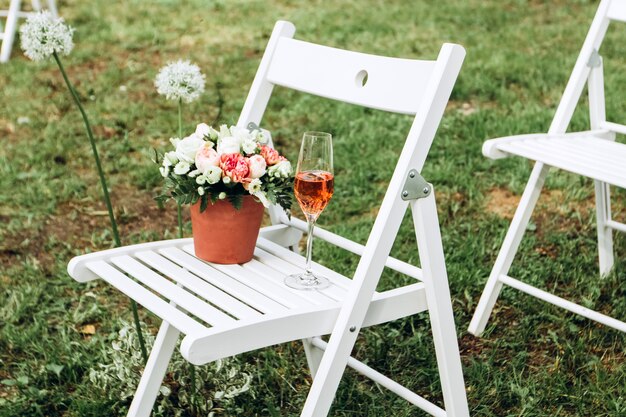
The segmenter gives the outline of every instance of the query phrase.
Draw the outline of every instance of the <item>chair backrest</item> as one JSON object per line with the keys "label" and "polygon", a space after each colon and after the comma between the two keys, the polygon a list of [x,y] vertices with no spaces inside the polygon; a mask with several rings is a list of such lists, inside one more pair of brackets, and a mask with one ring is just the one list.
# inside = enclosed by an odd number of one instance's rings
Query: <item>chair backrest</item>
{"label": "chair backrest", "polygon": [[[296,29],[290,22],[278,21],[274,29],[238,121],[238,126],[246,126],[251,122],[259,125],[275,84],[312,94],[362,106],[415,116],[404,146],[355,275],[375,286],[377,282],[396,235],[408,203],[402,200],[400,194],[409,169],[421,171],[465,56],[465,51],[460,45],[444,44],[437,59],[433,61],[412,60],[382,57],[342,50],[292,39]],[[269,212],[274,224],[284,222],[285,215],[278,207],[272,207]],[[368,263],[377,261],[379,265],[372,269],[363,263],[366,258]]]}
{"label": "chair backrest", "polygon": [[568,126],[586,83],[588,84],[591,129],[603,129],[620,133],[626,133],[626,126],[606,121],[604,92],[603,69],[602,59],[598,53],[611,21],[617,21],[626,22],[626,0],[601,0],[573,70],[550,127],[549,133],[557,134],[566,132]]}

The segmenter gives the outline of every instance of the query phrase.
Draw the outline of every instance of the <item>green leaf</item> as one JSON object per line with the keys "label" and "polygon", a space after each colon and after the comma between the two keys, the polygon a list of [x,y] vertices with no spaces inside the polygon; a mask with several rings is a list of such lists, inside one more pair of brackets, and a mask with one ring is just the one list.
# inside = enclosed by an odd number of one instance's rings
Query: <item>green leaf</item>
{"label": "green leaf", "polygon": [[205,192],[205,194],[201,196],[200,213],[201,211],[201,213],[205,211],[208,205],[208,196]]}
{"label": "green leaf", "polygon": [[17,385],[17,381],[13,379],[5,379],[1,381],[0,382],[2,384],[8,386],[13,386]]}
{"label": "green leaf", "polygon": [[60,374],[64,368],[64,366],[56,364],[48,364],[47,366],[46,364],[46,369],[52,372],[58,377],[60,377]]}
{"label": "green leaf", "polygon": [[16,381],[22,385],[27,385],[29,382],[29,378],[26,376],[19,376]]}

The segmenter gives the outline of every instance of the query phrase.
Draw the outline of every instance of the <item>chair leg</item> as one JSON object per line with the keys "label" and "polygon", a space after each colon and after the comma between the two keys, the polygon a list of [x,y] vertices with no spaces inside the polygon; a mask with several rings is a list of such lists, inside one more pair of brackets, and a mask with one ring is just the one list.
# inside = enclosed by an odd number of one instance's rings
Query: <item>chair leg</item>
{"label": "chair leg", "polygon": [[614,264],[613,242],[612,229],[606,225],[611,218],[610,195],[609,185],[600,181],[594,181],[596,206],[597,230],[598,240],[599,262],[600,275],[603,277],[610,273]]}
{"label": "chair leg", "polygon": [[302,341],[307,360],[308,366],[310,370],[312,378],[314,378],[320,363],[324,352],[312,344],[312,339],[308,338],[306,339],[302,339]]}
{"label": "chair leg", "polygon": [[412,201],[411,206],[424,282],[432,331],[446,414],[451,417],[469,417],[469,413],[461,364],[447,275],[434,194],[434,190],[427,198]]}
{"label": "chair leg", "polygon": [[21,1],[19,0],[11,0],[7,16],[6,24],[4,34],[2,41],[2,45],[0,49],[0,63],[4,63],[8,62],[10,56],[14,38],[17,29],[18,13],[20,9]]}
{"label": "chair leg", "polygon": [[148,417],[151,413],[170,360],[181,332],[172,326],[167,322],[163,321],[161,325],[156,339],[144,371],[132,402],[127,415],[129,417]]}
{"label": "chair leg", "polygon": [[477,336],[483,332],[503,285],[499,277],[508,273],[511,265],[538,199],[550,167],[538,161],[534,167],[510,226],[508,230],[502,246],[469,326],[468,331]]}

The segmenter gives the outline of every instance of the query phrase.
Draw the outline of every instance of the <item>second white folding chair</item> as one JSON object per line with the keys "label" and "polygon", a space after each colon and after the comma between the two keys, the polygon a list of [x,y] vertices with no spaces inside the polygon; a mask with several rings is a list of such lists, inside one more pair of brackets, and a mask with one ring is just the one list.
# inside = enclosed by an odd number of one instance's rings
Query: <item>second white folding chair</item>
{"label": "second white folding chair", "polygon": [[[70,262],[68,272],[78,281],[103,279],[161,318],[163,322],[128,415],[133,416],[149,415],[180,333],[185,335],[180,347],[183,357],[193,364],[203,364],[243,352],[299,339],[303,342],[314,381],[301,415],[319,417],[327,415],[345,368],[349,366],[434,416],[463,417],[469,416],[433,189],[420,174],[464,58],[465,50],[458,45],[444,44],[436,61],[387,58],[331,48],[293,39],[295,27],[289,22],[277,22],[239,119],[238,125],[260,124],[274,86],[280,86],[361,106],[414,116],[414,120],[366,245],[362,245],[321,229],[316,232],[317,237],[362,257],[352,280],[318,264],[313,268],[332,280],[332,286],[318,291],[298,291],[283,285],[285,275],[303,270],[304,258],[288,249],[297,245],[307,224],[289,217],[277,207],[271,207],[270,214],[273,225],[263,229],[252,261],[242,265],[221,265],[206,263],[194,257],[191,238],[142,244],[80,256]],[[429,312],[445,410],[371,368],[350,355],[361,328],[422,312]],[[411,208],[422,269],[388,256],[407,207]],[[379,293],[375,289],[385,266],[414,278],[417,283]],[[330,334],[328,343],[318,336]]]}
{"label": "second white folding chair", "polygon": [[[610,23],[614,21],[626,22],[626,0],[602,0],[600,4],[553,120],[548,133],[514,136],[486,141],[482,149],[485,156],[496,159],[514,155],[536,161],[535,165],[469,327],[471,333],[478,335],[482,333],[501,290],[504,284],[563,308],[626,333],[626,323],[584,307],[522,282],[507,275],[539,196],[550,167],[558,168],[593,179],[595,185],[597,228],[600,275],[604,276],[613,269],[614,260],[612,230],[626,232],[626,225],[611,219],[610,185],[626,189],[626,145],[615,141],[615,133],[626,134],[626,125],[606,121],[602,57],[598,53]],[[572,133],[565,133],[586,83],[588,87],[591,130]]]}

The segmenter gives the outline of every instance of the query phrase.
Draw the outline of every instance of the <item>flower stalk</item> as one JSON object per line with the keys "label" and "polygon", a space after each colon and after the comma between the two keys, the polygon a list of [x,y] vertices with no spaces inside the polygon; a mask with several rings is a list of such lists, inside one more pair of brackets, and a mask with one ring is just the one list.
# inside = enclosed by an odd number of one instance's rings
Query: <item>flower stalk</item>
{"label": "flower stalk", "polygon": [[[99,156],[96,145],[88,118],[83,108],[79,98],[67,75],[63,65],[56,51],[51,54],[56,62],[75,103],[79,109],[85,125],[95,161],[97,170],[99,177],[108,214],[116,247],[121,246],[121,241],[116,220],[114,214],[105,176]],[[148,357],[138,315],[137,305],[135,301],[131,298],[131,306],[139,342],[144,362],[147,362]]]}
{"label": "flower stalk", "polygon": [[[183,230],[182,209],[182,205],[177,201],[177,209],[178,231],[178,237],[183,239]],[[178,98],[178,138],[182,138],[182,98]]]}

